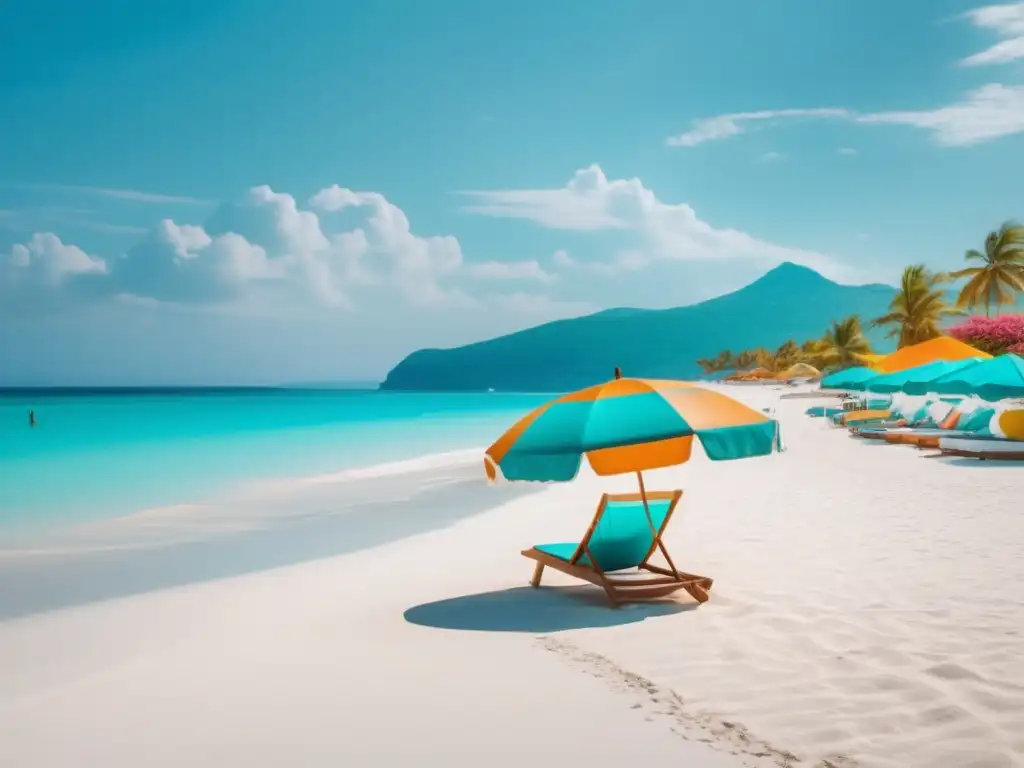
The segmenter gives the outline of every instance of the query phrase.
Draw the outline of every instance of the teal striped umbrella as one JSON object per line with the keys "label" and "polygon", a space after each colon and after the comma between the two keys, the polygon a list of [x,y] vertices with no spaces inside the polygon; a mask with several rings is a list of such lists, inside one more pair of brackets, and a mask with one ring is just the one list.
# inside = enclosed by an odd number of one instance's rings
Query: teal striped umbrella
{"label": "teal striped umbrella", "polygon": [[970,358],[972,359],[954,361],[938,360],[918,366],[884,375],[872,380],[868,384],[868,390],[872,392],[885,393],[892,393],[902,391],[911,394],[924,394],[935,391],[932,382],[946,375],[974,365],[980,362],[982,358]]}
{"label": "teal striped umbrella", "polygon": [[824,389],[863,390],[867,382],[881,375],[879,372],[867,367],[854,367],[839,371],[824,378],[819,385]]}
{"label": "teal striped umbrella", "polygon": [[1007,398],[1024,397],[1024,359],[1014,354],[1006,354],[949,373],[934,382],[934,391],[941,394],[976,395],[986,400],[995,401]]}
{"label": "teal striped umbrella", "polygon": [[569,481],[575,477],[585,456],[594,472],[601,476],[632,473],[681,464],[689,460],[694,439],[700,440],[708,459],[728,460],[769,454],[782,448],[776,420],[722,393],[679,381],[618,378],[562,396],[531,411],[504,433],[485,453],[485,471],[493,481],[499,470],[506,480],[535,481]]}

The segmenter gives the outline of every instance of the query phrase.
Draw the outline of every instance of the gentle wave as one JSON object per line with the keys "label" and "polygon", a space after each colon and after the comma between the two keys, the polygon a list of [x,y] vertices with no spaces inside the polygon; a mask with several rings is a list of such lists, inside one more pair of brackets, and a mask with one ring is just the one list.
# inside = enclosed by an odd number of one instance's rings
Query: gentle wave
{"label": "gentle wave", "polygon": [[[382,463],[315,475],[252,480],[230,492],[202,502],[161,506],[50,530],[10,534],[0,541],[0,563],[21,558],[156,547],[201,540],[220,535],[266,529],[307,520],[315,515],[343,514],[383,495],[409,498],[424,485],[478,479],[481,485],[487,483],[481,461],[483,447],[424,455],[412,459]],[[338,502],[338,485],[347,485],[344,502]],[[326,511],[317,508],[328,497],[331,509]]]}
{"label": "gentle wave", "polygon": [[[149,395],[48,395],[39,401],[24,397],[0,399],[0,531],[28,533],[158,508],[195,504],[250,488],[255,480],[278,478],[287,485],[296,476],[328,476],[335,472],[487,444],[544,397],[476,394],[456,395],[375,392],[254,390],[244,393]],[[27,428],[26,409],[35,408],[40,426]]]}

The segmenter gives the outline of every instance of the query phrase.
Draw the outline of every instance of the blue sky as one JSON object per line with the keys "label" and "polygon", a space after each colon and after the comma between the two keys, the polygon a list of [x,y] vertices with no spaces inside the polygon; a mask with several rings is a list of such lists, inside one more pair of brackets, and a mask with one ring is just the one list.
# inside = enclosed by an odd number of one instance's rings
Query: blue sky
{"label": "blue sky", "polygon": [[843,282],[892,281],[908,262],[951,269],[1001,221],[1024,216],[1024,3],[984,7],[960,1],[654,0],[523,0],[510,4],[472,0],[341,2],[334,0],[170,0],[0,3],[0,115],[0,384],[236,383],[377,377],[418,346],[448,346],[607,306],[679,306],[736,288],[783,260],[801,262]]}

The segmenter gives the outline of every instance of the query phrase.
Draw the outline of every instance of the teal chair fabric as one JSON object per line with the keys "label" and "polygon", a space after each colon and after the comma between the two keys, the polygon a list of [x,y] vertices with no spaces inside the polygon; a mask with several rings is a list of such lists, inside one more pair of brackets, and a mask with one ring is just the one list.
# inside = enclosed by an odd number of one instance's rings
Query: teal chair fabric
{"label": "teal chair fabric", "polygon": [[[596,563],[592,563],[585,553],[576,563],[583,565],[594,566],[605,572],[636,567],[642,563],[652,548],[654,541],[642,501],[617,501],[609,498],[587,545]],[[580,543],[537,544],[536,549],[554,557],[570,562],[579,548]],[[655,530],[661,531],[671,508],[671,499],[649,500],[650,514]]]}
{"label": "teal chair fabric", "polygon": [[988,427],[995,412],[992,408],[978,408],[977,409],[961,417],[956,427],[957,431],[970,432],[979,432],[988,431]]}

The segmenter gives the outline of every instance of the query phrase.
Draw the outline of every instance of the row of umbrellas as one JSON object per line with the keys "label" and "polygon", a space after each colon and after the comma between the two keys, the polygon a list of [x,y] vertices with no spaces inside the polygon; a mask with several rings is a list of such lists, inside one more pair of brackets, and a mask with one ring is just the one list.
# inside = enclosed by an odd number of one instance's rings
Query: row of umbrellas
{"label": "row of umbrellas", "polygon": [[879,393],[903,392],[914,395],[934,394],[975,396],[991,401],[1024,396],[1024,359],[1014,354],[1008,354],[993,358],[982,357],[980,352],[977,357],[958,360],[937,360],[891,373],[887,373],[865,367],[850,368],[827,377],[821,381],[822,388],[841,389]]}
{"label": "row of umbrellas", "polygon": [[[895,373],[914,368],[936,361],[954,362],[964,360],[988,359],[992,356],[950,336],[940,336],[921,343],[904,347],[891,354],[861,354],[857,356],[865,367],[851,370],[863,371],[862,376],[874,376],[884,373]],[[742,372],[725,377],[731,379],[771,379],[813,378],[820,375],[819,371],[813,367],[804,363],[798,363],[780,374],[774,374],[762,368],[746,372]],[[854,379],[853,384],[859,383],[860,379]]]}

